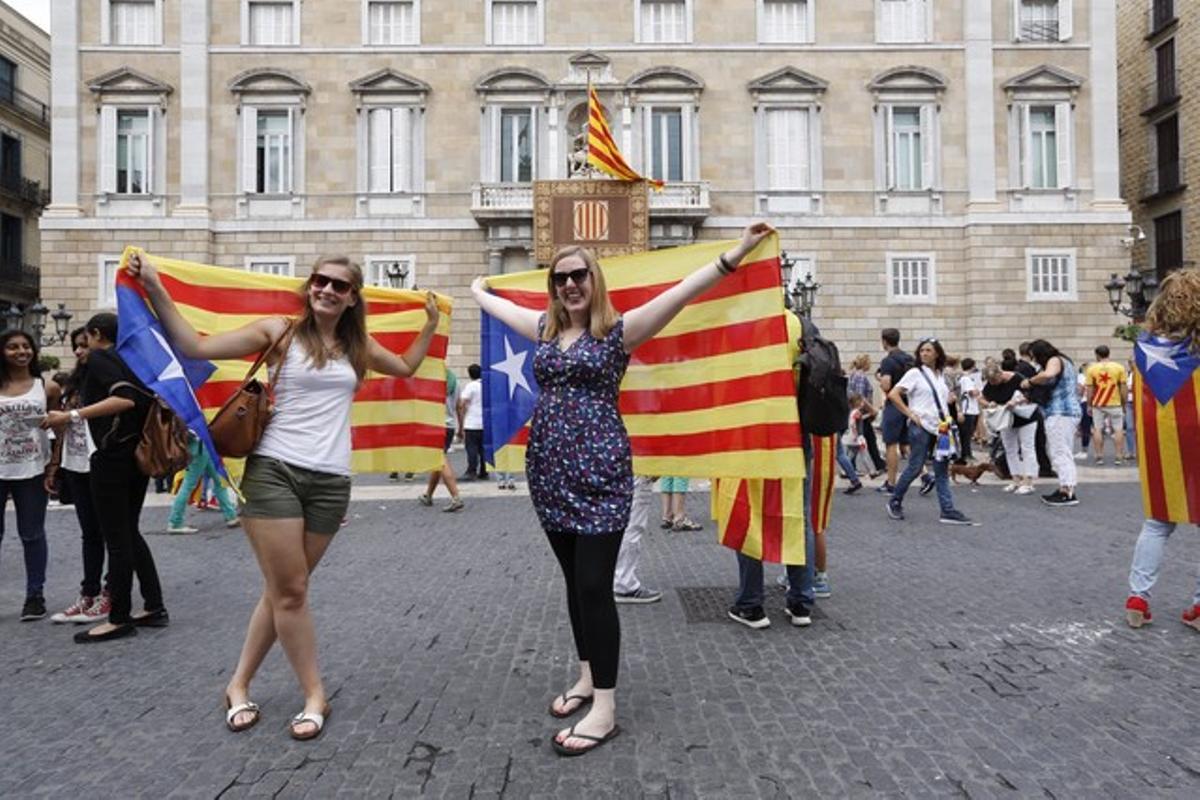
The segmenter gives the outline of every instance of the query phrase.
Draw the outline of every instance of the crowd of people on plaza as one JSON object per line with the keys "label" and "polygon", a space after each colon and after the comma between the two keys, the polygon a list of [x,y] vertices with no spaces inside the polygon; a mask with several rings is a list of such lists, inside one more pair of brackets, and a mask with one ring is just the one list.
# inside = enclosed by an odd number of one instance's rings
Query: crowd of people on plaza
{"label": "crowd of people on plaza", "polygon": [[[567,614],[578,661],[578,677],[548,704],[556,720],[587,713],[551,736],[551,746],[563,756],[581,755],[617,737],[616,698],[620,645],[619,603],[654,603],[663,594],[642,584],[635,573],[643,537],[649,531],[655,478],[633,475],[630,441],[618,408],[618,392],[632,351],[664,328],[687,304],[726,278],[772,229],[760,222],[746,228],[734,246],[643,305],[616,313],[595,255],[580,246],[560,250],[546,271],[547,308],[527,309],[488,291],[481,277],[470,288],[478,307],[536,345],[531,366],[539,387],[524,464],[532,503],[564,580]],[[252,681],[278,640],[303,691],[303,709],[289,720],[291,736],[304,741],[321,735],[331,712],[318,661],[317,638],[307,596],[310,577],[346,518],[351,482],[351,401],[369,371],[400,377],[413,375],[428,353],[440,314],[434,295],[426,293],[424,326],[403,354],[390,352],[367,334],[362,271],[349,257],[319,258],[300,290],[304,305],[296,320],[265,316],[231,332],[201,336],[176,308],[151,258],[134,254],[125,269],[141,287],[177,353],[196,360],[241,359],[263,353],[273,372],[274,414],[245,464],[240,483],[241,509],[217,478],[215,492],[228,526],[242,526],[264,580],[234,669],[223,691],[226,727],[237,733],[258,724],[263,711],[250,697]],[[936,494],[941,524],[976,525],[956,504],[951,475],[984,464],[1005,478],[1004,492],[1031,495],[1038,477],[1054,478],[1058,486],[1040,499],[1054,509],[1079,504],[1076,462],[1089,457],[1103,465],[1105,438],[1114,440],[1114,465],[1129,459],[1133,370],[1112,360],[1108,346],[1097,345],[1092,363],[1083,366],[1043,338],[983,358],[955,357],[937,337],[921,337],[911,353],[901,348],[901,331],[889,327],[880,333],[883,356],[873,370],[870,354],[858,354],[848,363],[846,428],[832,437],[850,496],[881,475],[887,517],[903,521],[908,490]],[[54,381],[41,378],[36,339],[17,329],[0,335],[0,507],[12,496],[25,559],[26,597],[21,620],[46,616],[46,507],[53,495],[73,504],[81,533],[82,577],[78,599],[52,618],[57,623],[95,623],[73,637],[82,644],[119,639],[170,623],[154,558],[139,525],[149,481],[134,456],[154,397],[116,351],[118,316],[101,312],[71,334],[75,368]],[[466,449],[467,469],[457,476],[447,460],[429,475],[420,505],[432,506],[437,484],[444,481],[451,498],[445,512],[462,510],[459,482],[487,480],[481,367],[473,363],[464,386],[446,369],[445,452],[459,439]],[[785,568],[786,613],[794,626],[808,626],[815,600],[830,596],[823,537],[811,529],[812,441],[805,435],[805,563]],[[1193,269],[1167,279],[1147,321],[1152,332],[1193,343],[1200,329],[1200,277]],[[1173,524],[1147,519],[1136,549],[1127,614],[1131,626],[1150,621],[1149,598]],[[752,629],[766,628],[762,560],[738,553],[739,589],[728,617]],[[204,477],[217,471],[196,436],[168,523],[168,533],[195,532],[183,519],[189,496]],[[699,530],[684,510],[688,479],[661,475],[661,529],[675,531]],[[1186,622],[1200,630],[1200,584]],[[131,599],[135,574],[143,603],[137,612]],[[511,474],[497,472],[501,488],[515,488]]]}

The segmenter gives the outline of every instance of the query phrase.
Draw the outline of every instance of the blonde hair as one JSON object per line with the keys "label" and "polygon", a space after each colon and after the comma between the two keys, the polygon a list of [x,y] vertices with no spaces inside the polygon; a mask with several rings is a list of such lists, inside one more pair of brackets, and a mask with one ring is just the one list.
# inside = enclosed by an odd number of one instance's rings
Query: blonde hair
{"label": "blonde hair", "polygon": [[851,368],[856,370],[865,371],[869,369],[870,365],[870,356],[865,353],[861,353],[854,358],[851,364]]}
{"label": "blonde hair", "polygon": [[548,304],[542,337],[542,341],[551,341],[570,325],[569,314],[559,298],[554,283],[554,272],[556,265],[566,258],[576,256],[583,260],[589,270],[589,278],[593,283],[589,311],[589,331],[594,339],[603,339],[617,323],[618,315],[610,300],[603,274],[598,261],[592,251],[580,246],[568,246],[557,251],[550,263],[547,273]]}
{"label": "blonde hair", "polygon": [[1178,340],[1191,338],[1191,351],[1200,353],[1200,269],[1190,268],[1170,273],[1163,281],[1146,317],[1146,326],[1152,334]]}
{"label": "blonde hair", "polygon": [[[359,265],[346,256],[321,256],[315,262],[309,276],[299,290],[303,303],[303,309],[295,327],[294,337],[301,342],[312,365],[319,370],[330,360],[344,355],[349,362],[360,383],[364,380],[368,366],[369,339],[366,328],[366,303],[361,294],[363,275]],[[325,263],[345,268],[351,274],[352,291],[358,302],[343,310],[335,329],[338,345],[335,352],[326,346],[319,332],[309,299],[312,277]]]}

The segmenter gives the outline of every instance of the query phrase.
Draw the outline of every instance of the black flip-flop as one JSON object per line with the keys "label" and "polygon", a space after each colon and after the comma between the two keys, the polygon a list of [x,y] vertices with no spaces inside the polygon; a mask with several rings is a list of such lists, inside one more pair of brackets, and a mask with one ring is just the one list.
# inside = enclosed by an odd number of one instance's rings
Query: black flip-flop
{"label": "black flip-flop", "polygon": [[573,700],[581,700],[579,704],[568,711],[556,712],[553,701],[548,709],[551,716],[557,719],[564,719],[573,715],[593,701],[593,696],[571,695],[566,695],[565,693],[554,699],[558,700],[561,699],[563,706]]}
{"label": "black flip-flop", "polygon": [[569,757],[580,756],[597,748],[618,736],[621,731],[619,725],[614,724],[613,728],[602,737],[596,737],[575,733],[575,726],[571,727],[569,733],[564,739],[577,738],[586,740],[593,743],[585,747],[575,749],[567,747],[556,739],[557,734],[551,735],[551,745],[560,756]]}

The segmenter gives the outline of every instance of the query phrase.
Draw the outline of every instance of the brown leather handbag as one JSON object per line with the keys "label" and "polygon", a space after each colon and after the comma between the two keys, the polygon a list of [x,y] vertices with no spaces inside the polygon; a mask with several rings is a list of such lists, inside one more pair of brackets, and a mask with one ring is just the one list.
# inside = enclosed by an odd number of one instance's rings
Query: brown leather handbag
{"label": "brown leather handbag", "polygon": [[[149,405],[134,455],[137,466],[144,475],[158,479],[170,477],[177,472],[187,468],[190,459],[188,448],[188,430],[182,420],[161,397],[132,383],[123,381],[114,383],[110,388],[110,394],[119,387],[131,388],[149,399]],[[114,434],[120,424],[120,414],[113,417],[112,430]]]}
{"label": "brown leather handbag", "polygon": [[265,349],[260,354],[247,373],[240,387],[229,397],[209,423],[209,432],[218,453],[223,457],[240,458],[248,456],[260,440],[272,414],[272,401],[271,388],[274,384],[287,351],[286,343],[269,383],[265,386],[253,376],[278,346],[285,341],[289,344],[294,330],[294,320],[289,319],[283,333]]}

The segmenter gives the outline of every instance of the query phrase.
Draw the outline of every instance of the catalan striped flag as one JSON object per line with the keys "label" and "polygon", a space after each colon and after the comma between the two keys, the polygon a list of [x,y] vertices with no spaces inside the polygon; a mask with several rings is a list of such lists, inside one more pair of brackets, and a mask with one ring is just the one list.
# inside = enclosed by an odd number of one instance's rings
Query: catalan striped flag
{"label": "catalan striped flag", "polygon": [[805,560],[804,478],[770,479],[755,479],[719,478],[713,480],[711,494],[712,512],[718,526],[718,538],[721,544],[759,561],[803,566]]}
{"label": "catalan striped flag", "polygon": [[1200,358],[1191,348],[1191,340],[1169,340],[1143,333],[1135,345],[1134,405],[1139,469],[1145,516],[1159,521],[1200,524]]}
{"label": "catalan striped flag", "polygon": [[815,533],[824,533],[828,528],[830,522],[836,472],[836,453],[838,435],[826,436],[810,436],[812,461],[810,488],[810,506],[812,518],[812,527]]}
{"label": "catalan striped flag", "polygon": [[[352,411],[352,467],[356,472],[425,471],[440,469],[443,462],[445,407],[445,358],[450,323],[451,301],[439,294],[438,301],[442,314],[428,354],[414,376],[403,380],[369,372],[355,399]],[[186,320],[204,335],[230,331],[262,316],[296,316],[303,307],[298,291],[303,279],[253,273],[152,256],[167,291]],[[426,319],[423,293],[366,286],[361,293],[367,304],[367,330],[374,339],[392,352],[403,352],[418,335]],[[214,361],[215,372],[195,393],[209,419],[240,385],[254,357],[243,360]],[[125,248],[118,276],[125,272],[123,267],[135,248]],[[266,375],[260,370],[259,379],[265,381]]]}
{"label": "catalan striped flag", "polygon": [[[778,238],[764,240],[736,271],[686,307],[665,329],[633,352],[619,395],[619,406],[630,438],[637,475],[772,477],[803,476],[803,460],[780,282]],[[500,470],[521,470],[530,416],[539,391],[531,369],[536,346],[485,313],[482,320],[484,381],[485,457]],[[732,242],[713,242],[608,259],[602,265],[612,302],[619,312],[642,305],[730,247]],[[546,309],[546,270],[489,277],[488,290],[529,309]]]}
{"label": "catalan striped flag", "polygon": [[588,127],[587,131],[588,151],[588,164],[619,180],[632,181],[645,180],[657,190],[661,190],[664,184],[661,180],[645,179],[633,170],[625,161],[607,123],[598,95],[593,87],[588,85]]}

